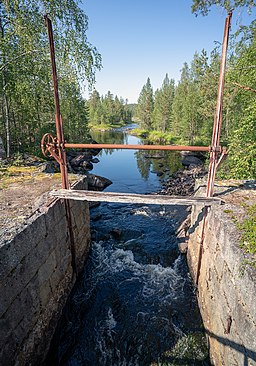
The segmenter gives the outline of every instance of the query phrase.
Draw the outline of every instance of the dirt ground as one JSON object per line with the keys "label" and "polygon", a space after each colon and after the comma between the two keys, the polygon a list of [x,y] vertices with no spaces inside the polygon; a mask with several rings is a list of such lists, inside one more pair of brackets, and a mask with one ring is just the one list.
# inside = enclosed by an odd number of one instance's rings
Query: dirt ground
{"label": "dirt ground", "polygon": [[[26,222],[36,211],[41,204],[46,200],[50,201],[47,193],[54,189],[61,188],[61,178],[59,173],[49,174],[42,172],[45,164],[41,164],[35,168],[34,166],[30,167],[25,166],[21,167],[11,167],[6,170],[1,168],[0,183],[0,241],[5,240],[9,240],[22,225],[26,224]],[[70,183],[72,183],[78,179],[78,176],[71,174],[69,176]]]}

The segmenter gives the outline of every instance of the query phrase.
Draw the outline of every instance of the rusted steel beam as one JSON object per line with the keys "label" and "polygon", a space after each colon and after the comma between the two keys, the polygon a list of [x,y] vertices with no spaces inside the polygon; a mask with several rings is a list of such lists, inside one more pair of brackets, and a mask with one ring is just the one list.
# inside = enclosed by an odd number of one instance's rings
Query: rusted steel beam
{"label": "rusted steel beam", "polygon": [[[89,148],[98,149],[121,149],[142,150],[160,150],[181,151],[201,151],[210,152],[212,147],[208,146],[194,146],[172,145],[134,145],[112,144],[79,144],[65,143],[64,145],[66,149],[71,148],[80,148],[91,149]],[[219,147],[219,152],[221,152],[221,147]]]}
{"label": "rusted steel beam", "polygon": [[211,143],[212,150],[210,156],[209,170],[208,175],[206,195],[207,197],[211,197],[213,195],[214,187],[214,182],[216,171],[218,164],[218,152],[220,140],[220,136],[222,124],[222,108],[224,88],[225,74],[226,61],[227,55],[227,51],[229,35],[230,23],[231,25],[232,12],[230,12],[227,17],[225,23],[224,34],[222,48],[222,56],[220,70],[220,74],[218,92],[217,100],[216,109],[214,120],[213,132],[212,137],[212,145]]}

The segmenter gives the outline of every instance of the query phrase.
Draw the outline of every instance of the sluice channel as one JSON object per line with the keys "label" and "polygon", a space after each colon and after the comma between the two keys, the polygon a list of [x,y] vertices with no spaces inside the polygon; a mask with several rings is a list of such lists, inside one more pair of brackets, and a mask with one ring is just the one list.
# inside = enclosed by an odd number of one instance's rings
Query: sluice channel
{"label": "sluice channel", "polygon": [[[46,364],[76,366],[81,365],[96,366],[129,365],[134,366],[153,365],[209,365],[206,341],[194,291],[188,271],[185,254],[179,254],[175,232],[188,213],[186,206],[160,206],[130,205],[102,203],[99,207],[91,208],[91,224],[92,248],[82,276],[78,281],[67,304],[53,340]],[[111,179],[114,183],[107,189],[111,191],[145,193],[155,192],[161,188],[161,180],[178,168],[180,163],[180,154],[163,152],[165,155],[149,157],[140,152],[115,150],[102,152],[98,164],[94,166],[93,172]],[[98,141],[104,138],[103,142],[114,143],[120,142],[131,143],[138,139],[121,131],[93,137]]]}

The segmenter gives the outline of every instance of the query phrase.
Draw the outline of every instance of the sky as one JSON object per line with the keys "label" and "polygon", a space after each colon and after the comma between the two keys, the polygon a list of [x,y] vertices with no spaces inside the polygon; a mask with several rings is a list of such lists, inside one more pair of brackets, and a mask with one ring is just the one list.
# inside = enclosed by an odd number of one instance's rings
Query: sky
{"label": "sky", "polygon": [[[109,91],[114,95],[127,99],[129,103],[136,103],[142,88],[149,77],[154,91],[160,87],[166,74],[177,82],[184,62],[191,62],[196,51],[200,53],[203,48],[209,53],[215,46],[217,41],[222,43],[225,19],[227,14],[223,9],[214,7],[208,16],[204,17],[200,15],[196,17],[191,11],[192,0],[82,0],[82,8],[89,18],[88,41],[97,48],[102,57],[103,68],[96,75],[95,89],[103,96]],[[256,17],[256,11],[249,17],[245,9],[234,11],[231,30],[235,31],[240,24],[246,24]]]}

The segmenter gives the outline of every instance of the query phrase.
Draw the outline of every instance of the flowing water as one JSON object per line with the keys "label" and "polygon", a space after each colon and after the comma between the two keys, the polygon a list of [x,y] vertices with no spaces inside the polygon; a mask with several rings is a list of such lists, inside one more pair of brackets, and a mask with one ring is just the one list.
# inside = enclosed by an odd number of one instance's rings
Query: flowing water
{"label": "flowing water", "polygon": [[[100,206],[91,210],[92,249],[83,274],[75,286],[55,335],[47,363],[54,365],[116,366],[173,365],[208,365],[207,349],[199,313],[184,255],[178,253],[175,230],[188,214],[187,208],[180,206],[129,205],[102,203]],[[151,152],[124,150],[104,150],[99,156],[100,163],[94,165],[93,173],[107,177],[114,182],[107,191],[142,193],[156,192],[161,186],[161,181],[180,166],[180,158],[178,153]],[[137,144],[141,142],[123,130],[93,135],[94,139],[102,143],[120,143]]]}

